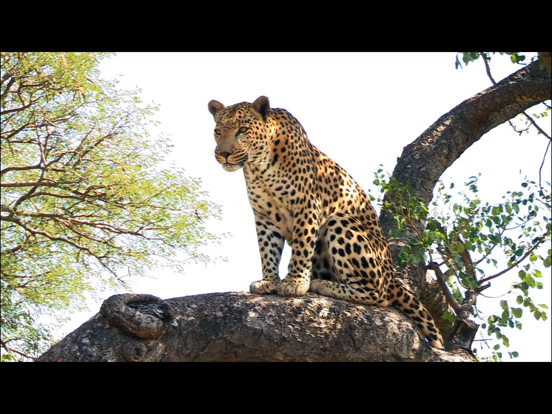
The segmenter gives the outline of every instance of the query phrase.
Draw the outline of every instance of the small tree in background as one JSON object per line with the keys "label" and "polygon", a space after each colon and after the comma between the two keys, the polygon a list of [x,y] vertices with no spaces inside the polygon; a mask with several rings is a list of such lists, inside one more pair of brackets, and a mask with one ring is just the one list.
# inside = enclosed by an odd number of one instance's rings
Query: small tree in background
{"label": "small tree in background", "polygon": [[163,158],[172,148],[166,137],[151,138],[147,129],[156,123],[149,118],[159,108],[141,103],[137,91],[124,91],[116,89],[116,83],[99,78],[98,62],[110,55],[106,53],[15,53],[1,52],[1,232],[2,240],[1,263],[1,332],[2,359],[35,358],[51,345],[53,340],[53,324],[59,324],[69,312],[83,309],[84,294],[106,287],[126,288],[125,277],[144,274],[146,270],[164,265],[182,271],[186,261],[210,261],[200,248],[216,241],[215,235],[205,231],[204,222],[210,218],[219,218],[220,208],[207,200],[206,194],[200,191],[200,180],[184,176],[184,171],[173,166],[162,167]]}

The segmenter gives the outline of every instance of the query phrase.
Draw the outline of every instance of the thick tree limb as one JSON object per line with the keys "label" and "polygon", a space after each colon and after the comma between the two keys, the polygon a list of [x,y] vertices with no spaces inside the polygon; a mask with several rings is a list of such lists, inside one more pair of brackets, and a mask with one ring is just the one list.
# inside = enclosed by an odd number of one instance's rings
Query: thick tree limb
{"label": "thick tree limb", "polygon": [[100,312],[37,359],[43,362],[80,361],[144,361],[174,362],[195,361],[455,361],[475,361],[473,357],[465,353],[449,353],[430,347],[409,320],[397,310],[365,306],[324,297],[310,293],[301,298],[287,298],[274,295],[262,296],[245,293],[225,293],[192,296],[170,299],[165,301],[150,295],[116,295],[105,301]]}

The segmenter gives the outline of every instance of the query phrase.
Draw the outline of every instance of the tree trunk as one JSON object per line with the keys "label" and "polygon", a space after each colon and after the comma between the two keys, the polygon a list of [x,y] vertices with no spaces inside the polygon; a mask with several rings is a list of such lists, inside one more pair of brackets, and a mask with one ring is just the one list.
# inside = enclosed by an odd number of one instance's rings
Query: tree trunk
{"label": "tree trunk", "polygon": [[[37,361],[475,361],[474,356],[459,347],[450,352],[436,350],[428,345],[410,319],[395,309],[364,306],[310,293],[300,298],[286,298],[273,295],[259,296],[246,293],[225,293],[182,297],[164,301],[149,295],[115,295],[105,301],[99,313],[42,355]],[[403,151],[392,176],[402,183],[410,182],[412,190],[426,206],[430,203],[434,186],[445,170],[470,146],[488,131],[530,107],[550,98],[550,75],[535,62],[484,91],[465,101],[443,116]],[[435,318],[445,338],[452,326],[439,316],[448,308],[439,288],[419,265],[398,271],[398,276],[422,301]],[[386,234],[393,234],[395,224],[390,213],[382,212],[381,223]],[[409,240],[408,236],[390,241],[394,257]],[[470,343],[469,337],[454,343]],[[425,222],[414,223],[420,229],[424,228]]]}

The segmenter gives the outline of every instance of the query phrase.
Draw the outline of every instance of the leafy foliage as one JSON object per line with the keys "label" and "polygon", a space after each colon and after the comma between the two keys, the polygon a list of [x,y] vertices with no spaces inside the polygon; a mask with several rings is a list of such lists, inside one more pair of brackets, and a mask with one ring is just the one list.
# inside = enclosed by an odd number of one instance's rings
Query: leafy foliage
{"label": "leafy foliage", "polygon": [[150,268],[165,265],[182,272],[186,261],[210,261],[200,248],[216,241],[216,237],[205,230],[205,220],[220,217],[219,207],[206,200],[206,194],[200,191],[200,180],[185,177],[183,170],[173,166],[161,167],[171,146],[166,137],[150,138],[149,132],[157,123],[149,119],[159,108],[141,103],[137,91],[118,91],[116,83],[100,79],[98,62],[110,55],[105,53],[1,53],[1,109],[1,209],[2,251],[1,255],[2,313],[2,345],[5,359],[38,354],[53,341],[51,325],[44,324],[42,316],[54,317],[54,324],[71,310],[83,308],[84,294],[104,287],[125,288],[125,277],[144,274]]}
{"label": "leafy foliage", "polygon": [[[547,189],[538,186],[533,181],[523,180],[519,190],[506,193],[501,204],[491,205],[482,201],[478,193],[478,177],[471,177],[465,184],[468,192],[460,193],[461,200],[455,202],[456,198],[446,192],[444,184],[440,182],[430,212],[410,190],[410,185],[399,185],[380,169],[376,172],[374,182],[386,196],[371,199],[382,204],[382,208],[392,212],[397,223],[397,237],[401,237],[409,230],[413,236],[410,241],[402,250],[399,257],[399,266],[424,263],[427,269],[433,271],[451,308],[443,317],[452,323],[456,317],[466,318],[470,316],[477,318],[488,337],[494,336],[498,342],[493,347],[497,351],[503,346],[509,347],[509,340],[502,328],[522,328],[521,318],[525,309],[538,320],[547,320],[546,305],[535,305],[530,297],[531,289],[542,289],[542,269],[551,266],[551,249],[544,253],[544,243],[551,241],[551,205],[550,182]],[[493,280],[515,269],[518,273],[517,279],[512,283],[510,292],[518,292],[514,303],[504,300],[500,301],[496,314],[483,315],[477,307],[477,299]],[[497,352],[491,357],[495,360],[502,358],[501,352]],[[426,223],[424,228],[416,227],[415,222]],[[510,357],[516,357],[518,352],[510,352]],[[455,187],[451,183],[449,191]]]}
{"label": "leafy foliage", "polygon": [[[461,52],[462,57],[462,61],[466,66],[471,62],[476,60],[482,57],[485,59],[490,60],[490,54],[486,52]],[[500,55],[506,55],[510,56],[511,62],[515,64],[523,64],[527,56],[521,54],[518,52],[499,52]],[[456,55],[455,68],[457,69],[462,68],[462,64],[459,59],[460,52]]]}

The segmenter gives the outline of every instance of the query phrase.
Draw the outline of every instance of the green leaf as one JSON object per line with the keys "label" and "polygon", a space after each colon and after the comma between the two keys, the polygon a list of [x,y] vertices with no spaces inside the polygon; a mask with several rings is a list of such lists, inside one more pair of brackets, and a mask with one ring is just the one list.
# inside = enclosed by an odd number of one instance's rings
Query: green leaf
{"label": "green leaf", "polygon": [[[480,55],[479,52],[461,52],[462,54],[462,60],[466,65],[470,62],[478,59]],[[456,64],[455,62],[456,69],[461,68],[462,66],[458,59],[458,54],[456,58]]]}
{"label": "green leaf", "polygon": [[501,308],[506,311],[507,309],[508,311],[508,305],[507,301],[503,300],[501,300],[500,303]]}
{"label": "green leaf", "polygon": [[517,52],[513,52],[510,57],[511,60],[513,64],[519,63],[525,60],[525,56],[523,55],[518,54]]}
{"label": "green leaf", "polygon": [[452,324],[455,322],[456,318],[456,316],[452,314],[447,311],[446,310],[443,314],[443,318]]}
{"label": "green leaf", "polygon": [[519,272],[518,270],[518,275],[521,280],[524,280],[527,275],[527,274],[524,270],[520,270]]}
{"label": "green leaf", "polygon": [[511,311],[513,315],[517,318],[521,318],[523,312],[521,308],[511,308]]}

